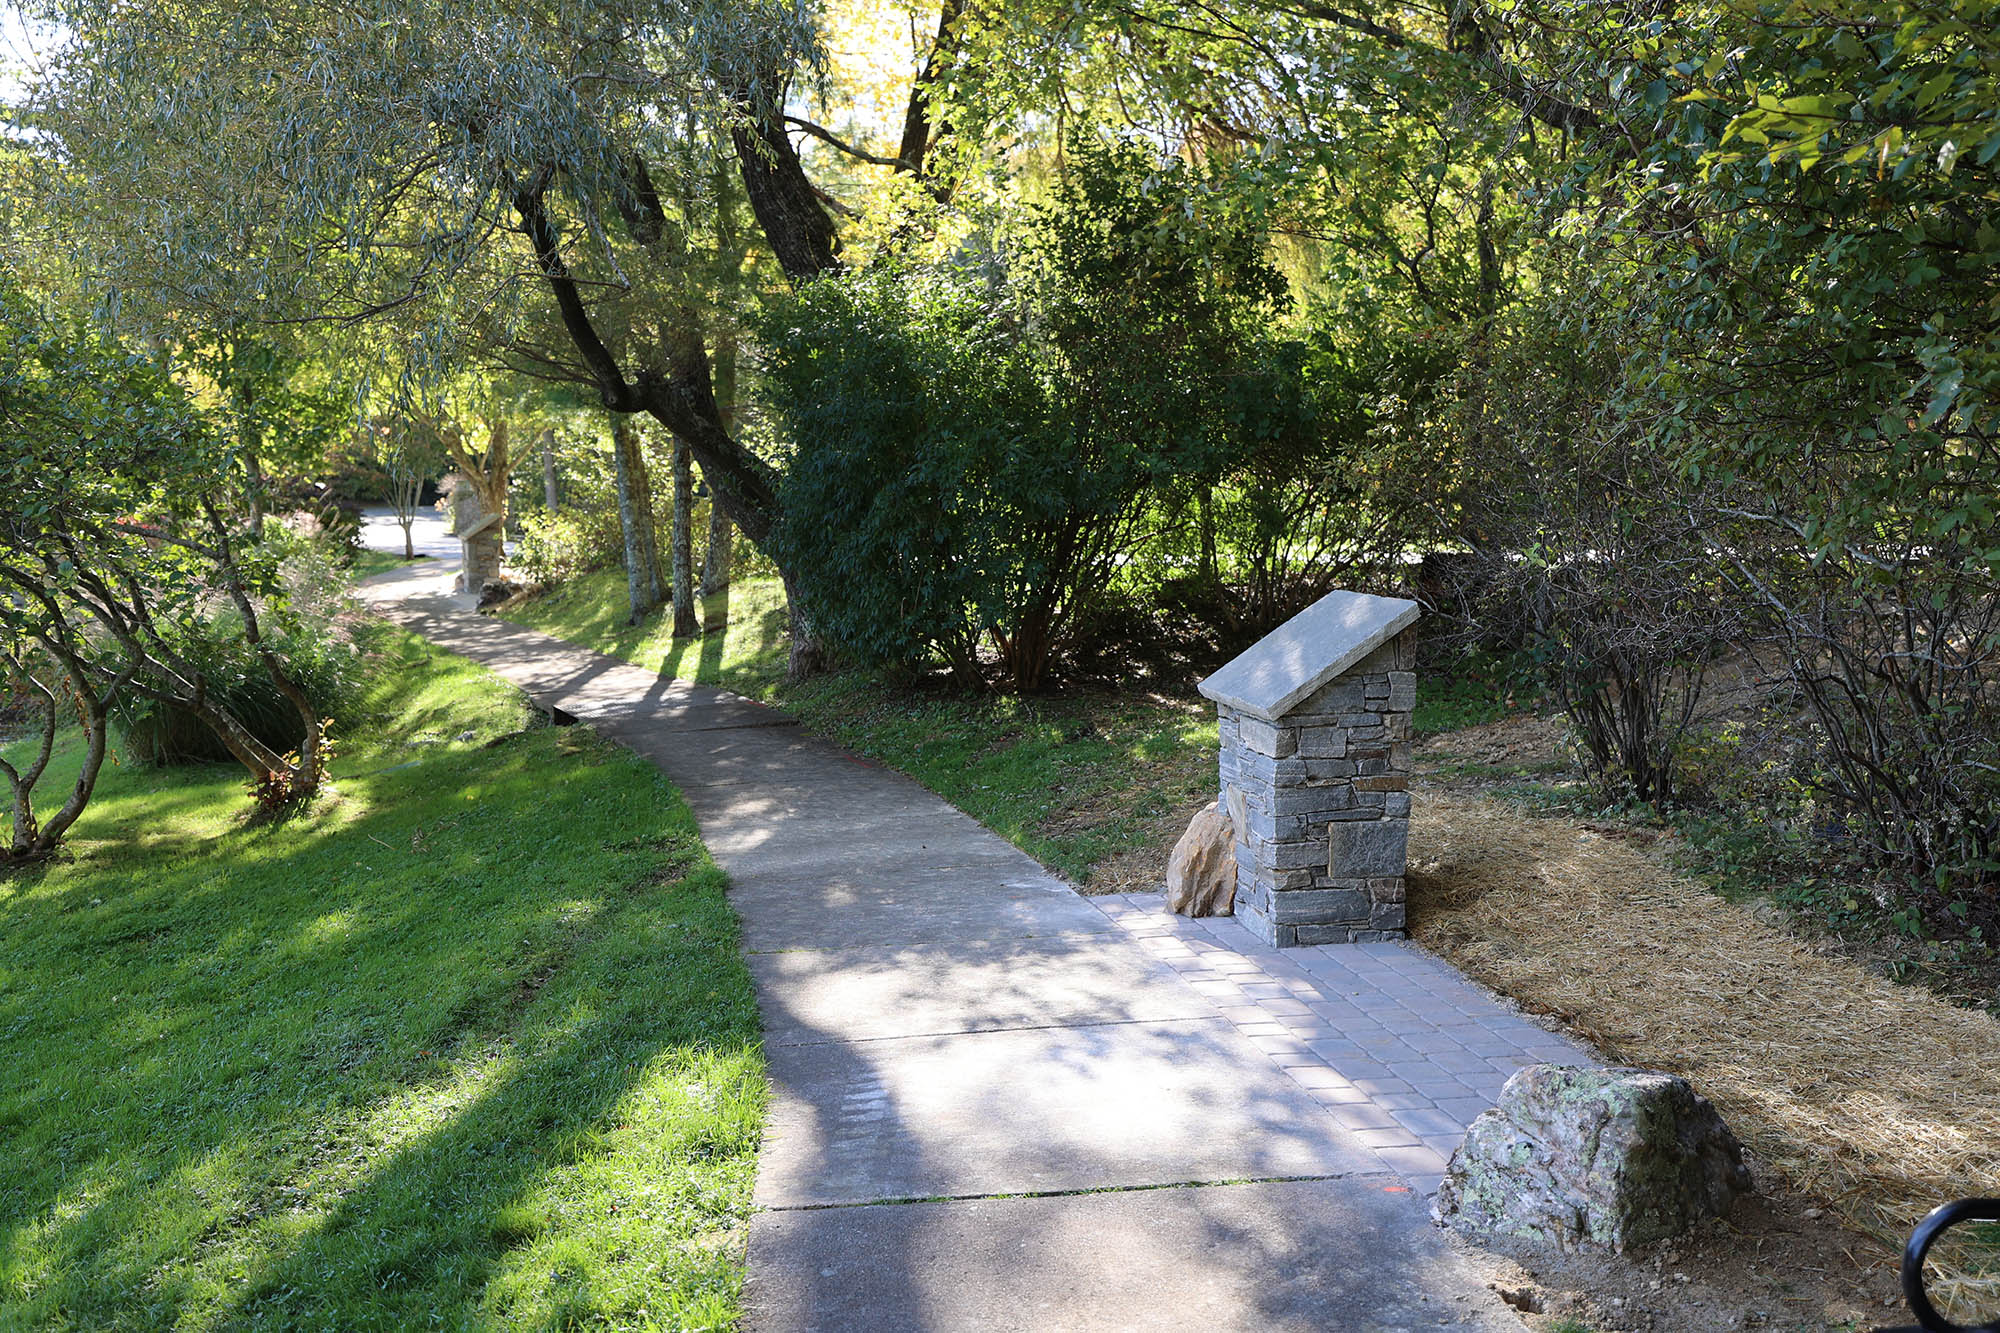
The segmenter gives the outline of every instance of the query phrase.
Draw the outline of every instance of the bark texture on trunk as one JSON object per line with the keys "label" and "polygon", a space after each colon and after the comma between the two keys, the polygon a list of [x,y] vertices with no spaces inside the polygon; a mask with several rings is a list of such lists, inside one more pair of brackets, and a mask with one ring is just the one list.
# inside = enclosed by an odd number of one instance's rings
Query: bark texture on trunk
{"label": "bark texture on trunk", "polygon": [[641,519],[639,528],[646,595],[654,608],[666,602],[669,589],[659,542],[657,516],[654,508],[655,492],[652,486],[647,446],[649,435],[635,430],[632,441],[631,467],[635,482],[635,500],[639,502]]}
{"label": "bark texture on trunk", "polygon": [[790,627],[790,646],[787,677],[795,682],[822,673],[831,667],[831,656],[812,623],[792,576],[781,569],[781,577],[787,595]]}
{"label": "bark texture on trunk", "polygon": [[[40,861],[52,855],[89,803],[107,753],[109,709],[124,676],[102,691],[95,689],[79,657],[57,651],[46,636],[30,631],[45,646],[48,677],[37,678],[23,653],[7,662],[7,679],[17,692],[34,697],[42,712],[33,758],[22,768],[0,757],[0,769],[9,781],[11,798],[11,836],[6,859],[18,862]],[[64,805],[44,821],[34,811],[33,791],[51,767],[59,723],[73,712],[85,737],[84,751]]]}
{"label": "bark texture on trunk", "polygon": [[89,803],[106,755],[108,728],[108,712],[93,699],[81,712],[86,741],[85,750],[80,769],[72,784],[71,791],[62,808],[39,829],[35,855],[45,855],[52,852]]}
{"label": "bark texture on trunk", "polygon": [[560,486],[555,451],[555,436],[552,428],[545,428],[540,437],[540,451],[545,507],[552,516],[560,511]]}
{"label": "bark texture on trunk", "polygon": [[639,433],[630,416],[613,415],[612,423],[615,487],[622,535],[628,591],[628,623],[636,623],[656,607],[659,601],[657,581],[653,576],[647,534],[651,527],[651,499],[640,456]]}
{"label": "bark texture on trunk", "polygon": [[[725,276],[723,287],[724,310],[716,328],[713,379],[719,417],[724,429],[734,433],[736,415],[738,347],[735,322],[735,285],[733,274]],[[715,495],[715,483],[704,468],[703,477],[711,493],[700,592],[705,596],[727,589],[732,578],[734,531],[728,512]],[[719,210],[718,245],[726,255],[734,254],[740,262],[733,231],[726,225],[727,208]]]}
{"label": "bark texture on trunk", "polygon": [[675,638],[698,637],[703,632],[694,597],[692,544],[693,471],[691,454],[685,443],[675,437],[672,448],[673,498],[671,534],[672,556],[672,596]]}
{"label": "bark texture on trunk", "polygon": [[797,284],[836,268],[839,243],[833,223],[809,180],[780,116],[774,114],[733,130],[732,136],[749,204],[788,279]]}
{"label": "bark texture on trunk", "polygon": [[727,514],[719,505],[711,503],[705,545],[700,591],[704,597],[725,590],[730,584],[732,574],[734,530]]}

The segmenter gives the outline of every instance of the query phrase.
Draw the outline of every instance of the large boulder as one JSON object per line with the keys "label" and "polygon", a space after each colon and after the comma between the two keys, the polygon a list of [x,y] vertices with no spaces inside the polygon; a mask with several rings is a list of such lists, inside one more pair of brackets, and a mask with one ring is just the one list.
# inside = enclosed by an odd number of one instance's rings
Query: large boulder
{"label": "large boulder", "polygon": [[1214,802],[1197,813],[1176,845],[1169,861],[1167,876],[1167,910],[1192,917],[1232,915],[1236,878],[1234,825]]}
{"label": "large boulder", "polygon": [[1680,1234],[1705,1217],[1720,1215],[1753,1184],[1739,1143],[1709,1102],[1677,1075],[1629,1068],[1583,1069],[1544,1064],[1522,1069],[1509,1079],[1496,1106],[1476,1118],[1451,1160],[1433,1210],[1438,1218],[1472,1230],[1529,1237],[1565,1247],[1587,1242],[1620,1250]]}

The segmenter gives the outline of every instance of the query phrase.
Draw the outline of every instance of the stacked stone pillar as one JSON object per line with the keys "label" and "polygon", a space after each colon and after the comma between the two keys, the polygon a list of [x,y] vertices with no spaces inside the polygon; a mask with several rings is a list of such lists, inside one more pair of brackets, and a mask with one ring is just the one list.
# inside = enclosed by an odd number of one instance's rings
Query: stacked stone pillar
{"label": "stacked stone pillar", "polygon": [[457,584],[459,591],[480,594],[488,583],[500,578],[503,555],[500,515],[488,513],[472,481],[462,476],[456,478],[449,495],[453,534],[461,541],[462,567]]}
{"label": "stacked stone pillar", "polygon": [[1304,945],[1401,937],[1405,929],[1406,844],[1409,813],[1410,720],[1415,701],[1413,602],[1334,592],[1201,685],[1219,708],[1221,801],[1234,827],[1237,870],[1234,913],[1275,946]]}

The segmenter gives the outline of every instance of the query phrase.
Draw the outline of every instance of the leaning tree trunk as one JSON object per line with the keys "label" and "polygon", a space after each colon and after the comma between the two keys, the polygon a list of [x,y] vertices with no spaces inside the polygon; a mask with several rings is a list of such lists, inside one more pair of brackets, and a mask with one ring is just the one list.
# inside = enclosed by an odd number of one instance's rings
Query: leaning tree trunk
{"label": "leaning tree trunk", "polygon": [[692,516],[693,486],[691,454],[686,444],[675,435],[672,445],[673,502],[671,535],[672,571],[673,635],[677,639],[699,636],[702,630],[695,603],[692,574]]}
{"label": "leaning tree trunk", "polygon": [[32,859],[46,856],[54,851],[67,831],[81,815],[91,799],[106,753],[108,726],[108,712],[87,689],[79,692],[79,715],[85,738],[85,749],[80,768],[63,807],[40,826],[28,855]]}
{"label": "leaning tree trunk", "polygon": [[[564,255],[562,234],[545,203],[553,174],[543,171],[520,183],[511,200],[521,232],[550,291],[563,326],[606,407],[618,414],[644,412],[686,440],[717,498],[748,541],[766,550],[780,513],[779,472],[732,436],[716,406],[712,371],[698,315],[687,309],[673,326],[680,332],[655,344],[659,354],[650,364],[622,365],[593,322],[592,311]],[[782,107],[760,100],[747,82],[731,93],[747,115],[730,131],[737,165],[751,209],[788,280],[796,285],[838,268],[839,241],[833,222],[792,145]],[[825,658],[798,599],[795,579],[785,576],[793,607],[793,674],[809,673]],[[663,235],[665,220],[658,198],[638,190],[631,201],[635,235]]]}
{"label": "leaning tree trunk", "polygon": [[33,789],[50,764],[60,717],[55,689],[33,676],[22,655],[9,660],[9,682],[16,694],[35,696],[42,710],[38,750],[23,770],[7,760],[4,749],[0,749],[0,771],[9,781],[11,798],[11,856],[18,861],[39,855],[43,845],[40,827],[33,805]]}
{"label": "leaning tree trunk", "polygon": [[[9,677],[19,691],[37,696],[44,713],[33,758],[23,770],[0,756],[0,766],[11,786],[12,826],[8,859],[17,862],[39,861],[53,854],[90,801],[107,752],[110,701],[123,677],[102,693],[93,690],[84,668],[75,655],[60,653],[45,637],[42,641],[52,678],[47,682],[35,679],[22,656],[9,661]],[[69,794],[60,808],[45,821],[39,820],[33,806],[33,791],[50,766],[60,717],[73,710],[85,737],[84,751]]]}

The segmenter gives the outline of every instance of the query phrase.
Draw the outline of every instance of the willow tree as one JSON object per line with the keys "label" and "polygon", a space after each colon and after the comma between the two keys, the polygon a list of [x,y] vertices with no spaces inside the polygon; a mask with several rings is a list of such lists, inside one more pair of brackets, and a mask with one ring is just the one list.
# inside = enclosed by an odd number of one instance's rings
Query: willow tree
{"label": "willow tree", "polygon": [[[447,363],[473,341],[519,370],[589,384],[612,412],[650,415],[688,444],[721,505],[750,540],[765,544],[780,516],[776,470],[732,435],[716,396],[697,272],[713,228],[703,224],[716,162],[730,164],[777,268],[794,283],[839,267],[837,229],[794,144],[788,97],[820,60],[810,7],[800,0],[612,0],[611,4],[370,0],[332,8],[283,0],[242,0],[223,7],[135,7],[106,0],[46,0],[68,37],[36,91],[50,203],[120,300],[140,296],[244,319],[349,324],[386,319],[406,329],[417,366]],[[898,170],[918,171],[931,138],[920,81]],[[794,669],[811,666],[810,635],[794,634]]]}

